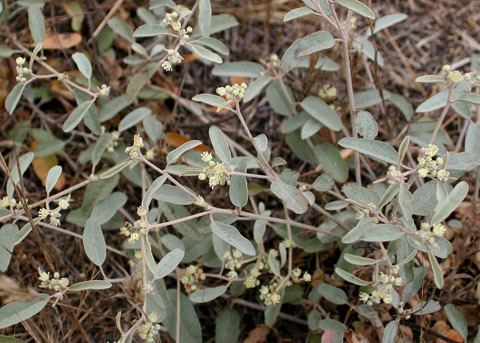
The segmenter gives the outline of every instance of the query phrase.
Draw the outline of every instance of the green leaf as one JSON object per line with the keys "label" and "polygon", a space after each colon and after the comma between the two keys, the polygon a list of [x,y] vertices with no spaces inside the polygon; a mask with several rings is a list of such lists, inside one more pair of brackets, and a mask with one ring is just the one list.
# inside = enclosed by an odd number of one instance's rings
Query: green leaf
{"label": "green leaf", "polygon": [[391,94],[390,98],[387,100],[389,101],[399,109],[403,114],[405,118],[409,121],[412,117],[414,113],[414,111],[413,107],[404,96],[397,94]]}
{"label": "green leaf", "polygon": [[221,56],[209,50],[204,47],[199,45],[189,44],[190,49],[201,58],[212,62],[222,64],[223,60]]}
{"label": "green leaf", "polygon": [[109,282],[104,280],[91,280],[87,281],[81,282],[71,285],[68,290],[71,292],[75,292],[87,290],[102,290],[110,288],[113,285]]}
{"label": "green leaf", "polygon": [[104,172],[103,172],[98,175],[99,179],[107,179],[112,177],[119,173],[125,168],[131,164],[133,162],[130,160],[128,160],[124,162],[116,165],[109,169]]}
{"label": "green leaf", "polygon": [[218,287],[206,288],[200,289],[194,292],[189,296],[190,300],[194,303],[204,303],[209,302],[219,297],[225,293],[228,287],[224,286],[216,286]]}
{"label": "green leaf", "polygon": [[348,166],[346,161],[342,159],[338,147],[331,143],[322,143],[314,146],[314,154],[319,163],[323,166],[325,171],[332,176],[334,180],[338,182],[343,183],[348,179]]}
{"label": "green leaf", "polygon": [[412,308],[412,313],[416,315],[424,315],[433,313],[439,311],[441,308],[440,304],[437,301],[431,300],[426,301],[428,302],[422,301],[418,303],[414,306]]}
{"label": "green leaf", "polygon": [[387,15],[376,20],[374,30],[374,34],[384,29],[392,26],[404,20],[408,17],[406,14],[400,13],[393,13],[395,14]]}
{"label": "green leaf", "polygon": [[[382,95],[378,89],[370,89],[370,90],[354,93],[354,99],[355,105],[357,109],[361,109],[378,105],[382,103]],[[391,96],[391,93],[385,90],[383,92],[383,100],[389,100]]]}
{"label": "green leaf", "polygon": [[392,320],[385,326],[385,330],[384,330],[382,339],[382,343],[395,343],[396,341],[398,329],[398,323],[396,320]]}
{"label": "green leaf", "polygon": [[263,89],[269,84],[272,79],[272,77],[268,75],[262,75],[257,79],[250,84],[247,89],[244,96],[243,100],[244,104],[250,101],[262,92]]}
{"label": "green leaf", "polygon": [[284,22],[287,22],[301,17],[314,13],[314,11],[309,8],[304,6],[305,7],[296,8],[292,10],[291,10],[287,13],[285,15],[283,19]]}
{"label": "green leaf", "polygon": [[480,104],[480,94],[470,93],[466,93],[459,98],[458,101],[465,102],[473,104],[478,105]]}
{"label": "green leaf", "polygon": [[116,213],[119,210],[125,205],[127,201],[127,197],[124,193],[118,192],[114,192],[96,204],[91,213],[90,217],[100,225],[107,223]]}
{"label": "green leaf", "polygon": [[62,172],[62,167],[57,165],[49,169],[46,179],[45,186],[47,194],[48,194],[52,191],[56,184]]}
{"label": "green leaf", "polygon": [[416,112],[421,113],[423,113],[433,111],[444,107],[447,105],[448,97],[448,91],[442,91],[430,98],[425,101],[417,107]]}
{"label": "green leaf", "polygon": [[101,109],[99,113],[100,121],[103,122],[107,121],[114,117],[117,113],[129,106],[131,102],[127,96],[125,95],[121,95],[108,101]]}
{"label": "green leaf", "polygon": [[153,181],[152,183],[145,193],[144,199],[143,202],[143,206],[148,209],[154,194],[157,192],[167,179],[166,175],[162,175]]}
{"label": "green leaf", "polygon": [[337,143],[341,146],[345,148],[350,148],[359,152],[367,155],[390,164],[396,164],[397,158],[397,153],[395,149],[389,144],[382,141],[362,139],[361,138],[345,137]]}
{"label": "green leaf", "polygon": [[134,110],[125,116],[120,122],[118,127],[118,131],[121,132],[126,130],[134,126],[144,119],[147,116],[151,114],[151,110],[149,108],[145,107],[141,107]]}
{"label": "green leaf", "polygon": [[2,273],[6,271],[10,263],[18,232],[18,226],[15,224],[4,224],[0,230],[0,270]]}
{"label": "green leaf", "polygon": [[228,62],[218,66],[215,66],[212,71],[212,74],[216,76],[230,77],[232,76],[252,78],[258,78],[264,70],[263,66],[257,63],[253,62],[241,61],[236,62]]}
{"label": "green leaf", "polygon": [[215,321],[215,327],[216,325],[215,334],[215,343],[238,343],[240,335],[240,326],[241,318],[240,313],[236,310],[232,308],[226,308],[219,314]]}
{"label": "green leaf", "polygon": [[29,301],[19,301],[10,303],[0,308],[0,329],[3,329],[12,326],[30,318],[42,310],[46,306],[49,301],[50,297],[46,294],[39,294],[39,297],[33,300]]}
{"label": "green leaf", "polygon": [[374,139],[378,134],[378,127],[377,123],[371,113],[366,111],[359,111],[356,116],[354,125],[358,133],[366,139]]}
{"label": "green leaf", "polygon": [[[178,317],[180,320],[180,336],[177,342],[188,343],[202,343],[202,338],[201,325],[191,302],[188,297],[183,294],[180,294],[180,309]],[[175,340],[176,336],[177,318],[177,294],[176,289],[169,289],[167,292],[166,306],[167,304],[167,316],[164,322],[171,337]]]}
{"label": "green leaf", "polygon": [[144,71],[133,75],[129,82],[125,93],[131,102],[135,100],[140,92],[145,86],[149,79],[148,71]]}
{"label": "green leaf", "polygon": [[42,7],[32,6],[28,6],[28,19],[29,27],[33,40],[38,44],[43,42],[45,35],[45,20],[42,11]]}
{"label": "green leaf", "polygon": [[301,57],[304,57],[316,52],[331,48],[335,45],[335,41],[333,37],[330,32],[324,31],[319,31],[308,35],[302,38],[295,40],[285,52],[281,59],[281,69],[287,72],[297,67],[301,64]]}
{"label": "green leaf", "polygon": [[209,36],[211,28],[211,23],[212,11],[211,4],[210,0],[200,0],[199,3],[199,7],[198,24],[201,34],[205,37]]}
{"label": "green leaf", "polygon": [[[229,189],[229,197],[232,203],[237,207],[241,208],[245,206],[248,202],[248,190],[247,181],[245,176],[237,175],[233,175],[230,182]],[[246,163],[243,159],[239,164],[235,170],[238,172],[246,172]]]}
{"label": "green leaf", "polygon": [[415,82],[422,83],[445,83],[445,79],[443,76],[435,75],[424,75],[417,77],[415,80]]}
{"label": "green leaf", "polygon": [[360,1],[358,0],[336,0],[335,3],[355,12],[360,15],[370,19],[375,20],[375,15],[373,11],[367,6]]}
{"label": "green leaf", "polygon": [[82,53],[77,52],[72,55],[73,59],[77,66],[77,67],[84,77],[88,79],[91,79],[92,75],[92,67],[90,62],[86,55]]}
{"label": "green leaf", "polygon": [[317,292],[323,297],[334,304],[338,305],[342,305],[348,303],[348,299],[347,295],[343,290],[339,288],[325,283],[322,283],[316,287],[315,290]]}
{"label": "green leaf", "polygon": [[381,261],[373,259],[361,256],[348,253],[347,253],[343,255],[343,257],[347,262],[352,264],[355,265],[373,265],[378,263]]}
{"label": "green leaf", "polygon": [[428,252],[428,256],[430,264],[432,268],[432,270],[434,277],[434,282],[436,286],[438,289],[442,289],[444,285],[443,273],[439,264],[436,258],[433,254],[432,252]]}
{"label": "green leaf", "polygon": [[160,201],[172,204],[181,205],[189,205],[195,202],[195,197],[180,187],[166,184],[160,186],[158,190],[153,193],[153,198]]}
{"label": "green leaf", "polygon": [[226,164],[230,164],[231,160],[231,152],[227,141],[227,137],[225,135],[221,130],[221,129],[216,126],[211,126],[209,129],[209,136],[216,155],[220,158],[221,161]]}
{"label": "green leaf", "polygon": [[[274,111],[280,114],[287,115],[292,114],[292,106],[289,101],[289,98],[286,96],[281,83],[277,80],[271,81],[266,90],[267,99],[270,105]],[[290,99],[292,99],[292,93],[289,87],[285,84],[286,92],[290,95]]]}
{"label": "green leaf", "polygon": [[361,286],[366,286],[370,284],[369,282],[363,280],[344,270],[339,267],[336,267],[335,269],[335,273],[340,277],[345,280],[356,285]]}
{"label": "green leaf", "polygon": [[62,128],[64,132],[69,132],[73,130],[82,120],[90,108],[93,104],[93,100],[88,100],[86,101],[81,103],[77,108],[73,110],[69,116],[65,121]]}
{"label": "green leaf", "polygon": [[5,108],[10,115],[13,113],[22,95],[27,84],[23,82],[21,83],[17,83],[12,89],[5,100]]}
{"label": "green leaf", "polygon": [[15,50],[11,49],[7,46],[3,45],[0,45],[0,57],[3,57],[8,58],[12,56],[15,52]]}
{"label": "green leaf", "polygon": [[117,34],[131,43],[134,43],[133,32],[133,31],[127,23],[126,21],[117,16],[108,20],[107,25]]}
{"label": "green leaf", "polygon": [[286,207],[291,210],[295,213],[300,214],[305,213],[308,209],[308,203],[307,199],[303,196],[302,192],[295,187],[282,181],[281,179],[277,179],[271,183],[271,188],[272,193],[282,200]]}
{"label": "green leaf", "polygon": [[94,217],[90,217],[86,222],[83,234],[83,245],[85,252],[87,256],[92,262],[98,266],[101,266],[104,262],[106,258],[106,245],[104,237],[99,223]]}
{"label": "green leaf", "polygon": [[238,230],[234,226],[220,222],[212,221],[210,227],[214,235],[237,249],[246,255],[252,256],[256,256],[256,251],[254,247],[249,240],[242,236]]}
{"label": "green leaf", "polygon": [[190,43],[195,44],[199,44],[207,47],[221,54],[228,56],[229,54],[229,48],[221,41],[215,38],[211,37],[202,37]]}
{"label": "green leaf", "polygon": [[168,34],[169,33],[165,26],[157,24],[146,24],[139,26],[133,33],[133,37],[136,38],[156,37],[156,36]]}
{"label": "green leaf", "polygon": [[454,188],[445,198],[438,203],[434,211],[431,221],[433,223],[438,223],[442,221],[448,217],[460,204],[466,196],[468,192],[468,184],[464,181],[460,181]]}
{"label": "green leaf", "polygon": [[164,256],[156,266],[155,273],[155,279],[163,278],[168,275],[176,269],[181,262],[185,255],[185,251],[177,248],[171,251]]}
{"label": "green leaf", "polygon": [[322,100],[320,98],[313,96],[309,96],[302,101],[300,105],[305,111],[322,124],[327,127],[335,131],[341,130],[342,124],[340,118],[336,112]]}
{"label": "green leaf", "polygon": [[222,106],[226,101],[225,99],[221,97],[216,95],[209,94],[203,93],[205,94],[200,94],[196,95],[191,99],[194,101],[201,102],[211,106],[218,107]]}
{"label": "green leaf", "polygon": [[172,164],[176,162],[184,153],[202,144],[200,141],[196,140],[192,140],[183,144],[177,148],[172,151],[168,153],[166,158],[167,164]]}
{"label": "green leaf", "polygon": [[467,341],[468,333],[468,326],[467,322],[464,317],[461,313],[455,306],[451,304],[448,304],[444,306],[444,310],[450,323],[455,330],[460,334],[464,341]]}

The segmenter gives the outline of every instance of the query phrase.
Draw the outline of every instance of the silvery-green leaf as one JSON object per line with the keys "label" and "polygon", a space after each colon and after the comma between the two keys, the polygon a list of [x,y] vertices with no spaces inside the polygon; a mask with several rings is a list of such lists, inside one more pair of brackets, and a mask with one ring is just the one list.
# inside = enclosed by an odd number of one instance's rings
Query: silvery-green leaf
{"label": "silvery-green leaf", "polygon": [[204,47],[199,45],[189,44],[190,49],[197,55],[201,58],[212,62],[222,64],[223,60],[221,56],[209,50]]}
{"label": "silvery-green leaf", "polygon": [[163,25],[155,24],[146,24],[139,26],[133,33],[133,37],[137,38],[154,37],[161,35],[163,35],[168,34],[168,30]]}
{"label": "silvery-green leaf", "polygon": [[330,32],[324,31],[319,31],[308,35],[302,38],[295,40],[285,52],[281,59],[281,69],[287,72],[297,67],[300,63],[301,57],[307,56],[313,53],[333,47],[335,45],[335,41],[333,37]]}
{"label": "silvery-green leaf", "polygon": [[131,43],[134,43],[133,32],[133,31],[126,21],[121,18],[117,16],[114,17],[108,20],[107,25],[117,34]]}
{"label": "silvery-green leaf", "polygon": [[425,101],[417,107],[416,112],[421,113],[423,113],[433,111],[444,107],[447,105],[448,97],[448,91],[442,91],[430,98]]}
{"label": "silvery-green leaf", "polygon": [[424,75],[417,77],[415,80],[415,82],[424,83],[445,83],[445,78],[441,76],[437,75]]}
{"label": "silvery-green leaf", "polygon": [[336,112],[322,100],[318,97],[313,96],[309,96],[302,101],[300,105],[305,111],[322,124],[327,127],[335,131],[339,131],[341,129],[342,125],[340,118]]}
{"label": "silvery-green leaf", "polygon": [[464,181],[460,181],[454,188],[443,200],[438,203],[434,211],[431,221],[433,223],[438,223],[442,221],[448,217],[460,204],[466,196],[468,192],[468,184]]}
{"label": "silvery-green leaf", "polygon": [[348,302],[348,298],[346,293],[341,289],[337,287],[324,283],[320,283],[315,289],[315,291],[319,293],[322,297],[326,298],[329,301],[337,305],[342,305],[347,303]]}
{"label": "silvery-green leaf", "polygon": [[[248,190],[246,177],[241,175],[233,175],[230,182],[229,189],[229,197],[232,203],[237,207],[241,208],[245,206],[248,202]],[[246,172],[246,163],[243,159],[239,164],[235,170],[238,172]]]}
{"label": "silvery-green leaf", "polygon": [[62,172],[62,167],[57,165],[49,169],[46,179],[45,186],[47,194],[48,194],[52,191],[56,184]]}
{"label": "silvery-green leaf", "polygon": [[355,119],[355,127],[358,133],[362,136],[367,139],[373,139],[377,136],[378,132],[378,127],[377,123],[371,113],[366,111],[359,111]]}
{"label": "silvery-green leaf", "polygon": [[349,182],[342,186],[342,190],[347,197],[352,200],[362,205],[367,206],[371,204],[376,205],[379,200],[379,196],[371,189],[360,185],[354,182]]}
{"label": "silvery-green leaf", "polygon": [[[202,328],[192,303],[186,295],[182,293],[180,296],[180,313],[178,316],[180,320],[180,337],[177,342],[188,343],[202,343]],[[167,329],[171,337],[175,340],[176,336],[177,321],[177,293],[176,289],[170,289],[167,291],[166,304],[167,316],[163,322]]]}
{"label": "silvery-green leaf", "polygon": [[265,152],[267,150],[268,146],[268,139],[266,135],[265,134],[261,134],[253,138],[258,148],[261,152]]}
{"label": "silvery-green leaf", "polygon": [[298,214],[305,213],[308,209],[308,204],[307,200],[303,195],[300,190],[295,187],[291,185],[286,183],[279,179],[277,179],[271,183],[271,187],[270,188],[273,194],[275,194],[278,198],[282,200],[287,208]]}
{"label": "silvery-green leaf", "polygon": [[7,58],[12,56],[15,52],[16,51],[9,48],[9,47],[4,45],[0,45],[0,57],[4,57]]}
{"label": "silvery-green leaf", "polygon": [[468,331],[468,325],[466,320],[462,314],[455,306],[451,304],[448,304],[444,306],[444,310],[450,323],[455,330],[460,334],[464,341],[467,341]]}
{"label": "silvery-green leaf", "polygon": [[240,251],[246,255],[252,256],[256,256],[256,251],[254,247],[249,240],[242,236],[238,230],[234,226],[230,225],[220,222],[216,221],[211,221],[210,227],[212,231],[217,237],[236,248]]}
{"label": "silvery-green leaf", "polygon": [[159,139],[163,137],[164,131],[164,127],[162,123],[153,115],[148,115],[143,119],[142,123],[144,128],[147,135],[152,141],[156,141]]}
{"label": "silvery-green leaf", "polygon": [[470,123],[468,127],[467,133],[465,139],[465,152],[471,153],[480,156],[480,124],[476,123]]}
{"label": "silvery-green leaf", "polygon": [[301,129],[301,138],[304,140],[311,137],[317,133],[323,126],[320,122],[313,118],[309,118],[304,124],[302,128]]}
{"label": "silvery-green leaf", "polygon": [[148,208],[155,193],[163,185],[166,180],[166,175],[162,175],[153,181],[152,183],[145,193],[144,199],[143,202],[143,207]]}
{"label": "silvery-green leaf", "polygon": [[88,280],[90,281],[86,281],[80,282],[72,285],[67,289],[71,292],[74,292],[88,290],[102,290],[110,288],[113,285],[109,282],[104,280]]}
{"label": "silvery-green leaf", "polygon": [[342,158],[339,150],[337,146],[331,143],[322,143],[315,146],[313,151],[315,156],[318,161],[323,167],[326,172],[332,176],[334,180],[341,183],[345,182],[348,178],[348,165],[346,161]]}
{"label": "silvery-green leaf", "polygon": [[[25,239],[32,230],[32,227],[30,223],[27,223],[16,233],[14,241],[14,246],[18,245],[19,244]],[[0,259],[1,261],[1,257]],[[1,268],[0,270],[1,272]]]}
{"label": "silvery-green leaf", "polygon": [[212,11],[211,4],[210,0],[200,0],[199,3],[199,7],[198,24],[200,31],[204,37],[205,37],[209,36],[211,27],[211,23]]}
{"label": "silvery-green leaf", "polygon": [[111,136],[110,133],[106,133],[101,134],[97,141],[94,145],[91,151],[91,160],[93,165],[96,166],[100,161],[111,140]]}
{"label": "silvery-green leaf", "polygon": [[299,7],[301,8],[296,8],[292,10],[285,14],[283,21],[286,22],[314,13],[310,8],[306,7]]}
{"label": "silvery-green leaf", "polygon": [[254,78],[259,77],[264,70],[263,66],[259,64],[254,62],[242,61],[238,61],[236,62],[228,62],[221,65],[215,66],[212,71],[212,75],[219,76],[227,77],[236,76],[241,77]]}
{"label": "silvery-green leaf", "polygon": [[452,171],[457,171],[455,170],[464,171],[470,171],[474,169],[480,165],[480,160],[478,154],[478,150],[474,153],[470,152],[448,152],[447,155],[448,156],[447,161],[446,169]]}
{"label": "silvery-green leaf", "polygon": [[229,55],[229,48],[221,41],[215,38],[211,37],[203,37],[191,42],[193,44],[199,44],[207,47],[211,49],[212,50],[224,55]]}
{"label": "silvery-green leaf", "polygon": [[156,279],[163,278],[168,275],[176,269],[181,262],[185,255],[184,251],[180,249],[174,249],[165,255],[156,266],[156,270],[155,277]]}
{"label": "silvery-green leaf", "polygon": [[398,329],[398,323],[396,320],[392,320],[385,326],[385,330],[384,330],[382,339],[382,343],[395,343],[396,341]]}
{"label": "silvery-green leaf", "polygon": [[[357,109],[361,109],[377,105],[382,103],[382,95],[378,89],[372,89],[366,91],[358,92],[354,94],[354,99],[355,105]],[[383,89],[383,100],[389,100],[391,97],[391,93]]]}
{"label": "silvery-green leaf", "polygon": [[[17,185],[20,181],[20,175],[23,175],[28,168],[32,162],[34,157],[34,153],[29,152],[20,156],[18,160],[18,166],[16,162],[12,170],[11,176],[7,184],[7,195],[11,198],[13,195],[14,189],[14,185]],[[20,171],[18,168],[19,165]]]}
{"label": "silvery-green leaf", "polygon": [[478,105],[480,104],[480,94],[472,93],[466,93],[459,98],[458,101],[465,102],[473,104]]}
{"label": "silvery-green leaf", "polygon": [[116,213],[120,209],[124,206],[127,201],[127,197],[124,193],[118,192],[114,192],[109,195],[104,199],[99,202],[94,207],[90,216],[100,225],[102,225],[109,221]]}
{"label": "silvery-green leaf", "polygon": [[92,262],[98,266],[101,266],[104,262],[106,258],[106,246],[104,237],[102,232],[101,227],[94,217],[90,217],[86,222],[83,234],[83,245],[85,252],[87,256]]}
{"label": "silvery-green leaf", "polygon": [[402,164],[402,162],[407,151],[410,143],[410,136],[406,135],[399,146],[398,157],[397,163],[398,165]]}
{"label": "silvery-green leaf", "polygon": [[338,4],[346,8],[355,12],[360,15],[370,19],[375,20],[375,15],[373,11],[366,5],[360,1],[358,0],[335,0],[335,4]]}
{"label": "silvery-green leaf", "polygon": [[414,113],[414,111],[413,107],[410,103],[404,96],[397,94],[391,94],[390,98],[387,100],[389,101],[399,109],[403,114],[405,118],[409,121],[412,117]]}
{"label": "silvery-green leaf", "polygon": [[215,320],[216,329],[215,330],[215,343],[239,343],[241,317],[239,312],[232,308],[225,308],[217,317]]}
{"label": "silvery-green leaf", "polygon": [[112,118],[118,113],[130,105],[131,102],[129,98],[125,95],[121,95],[108,101],[105,105],[103,105],[99,113],[100,121],[103,122],[110,120]]}
{"label": "silvery-green leaf", "polygon": [[131,164],[131,162],[132,161],[128,160],[124,162],[116,165],[109,169],[104,172],[103,172],[98,175],[99,179],[107,179],[112,177],[119,173],[125,168]]}
{"label": "silvery-green leaf", "polygon": [[194,101],[201,102],[211,106],[218,107],[222,106],[226,101],[225,99],[219,96],[205,93],[206,94],[200,94],[196,95],[191,99]]}
{"label": "silvery-green leaf", "polygon": [[149,108],[145,107],[141,107],[134,110],[125,116],[120,122],[118,127],[118,131],[121,132],[126,130],[134,126],[144,119],[147,116],[151,114],[151,110]]}
{"label": "silvery-green leaf", "polygon": [[22,95],[27,84],[28,83],[22,82],[21,83],[17,83],[12,89],[5,100],[5,108],[10,115],[13,113]]}
{"label": "silvery-green leaf", "polygon": [[335,269],[335,273],[344,280],[359,286],[366,286],[370,284],[369,282],[363,280],[344,270],[339,267],[336,267]]}
{"label": "silvery-green leaf", "polygon": [[424,315],[433,313],[438,311],[441,309],[441,305],[437,301],[431,300],[426,301],[422,301],[418,303],[414,306],[412,308],[412,313],[416,315]]}
{"label": "silvery-green leaf", "polygon": [[397,153],[393,147],[389,144],[383,141],[371,140],[364,139],[351,137],[344,137],[337,143],[341,146],[345,148],[350,148],[359,152],[380,160],[390,164],[396,164],[397,157]]}
{"label": "silvery-green leaf", "polygon": [[159,187],[153,194],[153,198],[160,201],[172,204],[181,205],[189,205],[195,202],[195,197],[189,193],[178,186],[168,185],[170,184],[164,184]]}
{"label": "silvery-green leaf", "polygon": [[333,187],[334,183],[333,179],[331,175],[327,173],[324,173],[316,178],[312,186],[314,189],[320,192],[325,192],[329,190]]}
{"label": "silvery-green leaf", "polygon": [[375,25],[373,33],[375,34],[384,29],[392,26],[404,20],[408,17],[406,14],[400,13],[396,13],[388,15],[382,17],[375,21]]}
{"label": "silvery-green leaf", "polygon": [[363,232],[365,232],[370,227],[374,224],[371,218],[363,218],[358,222],[356,226],[352,228],[349,232],[346,233],[342,239],[342,243],[346,244],[350,244],[355,242],[361,239]]}
{"label": "silvery-green leaf", "polygon": [[15,246],[15,241],[17,237],[18,229],[17,224],[4,224],[0,230],[0,270],[2,273],[6,271],[8,267],[11,260],[12,253]]}
{"label": "silvery-green leaf", "polygon": [[73,59],[77,67],[84,77],[88,79],[91,79],[92,75],[92,67],[90,62],[86,55],[82,53],[77,52],[72,55],[72,59]]}
{"label": "silvery-green leaf", "polygon": [[40,293],[36,299],[28,301],[20,301],[12,302],[0,308],[0,329],[3,329],[12,326],[30,318],[42,310],[48,303],[50,298],[48,294],[44,294]]}
{"label": "silvery-green leaf", "polygon": [[184,251],[185,251],[185,246],[181,240],[176,236],[172,234],[167,234],[163,236],[162,235],[161,242],[168,250],[180,249]]}
{"label": "silvery-green leaf", "polygon": [[45,21],[44,16],[42,12],[42,8],[35,6],[28,6],[28,20],[30,32],[35,43],[42,43],[44,39],[45,35]]}
{"label": "silvery-green leaf", "polygon": [[222,162],[226,164],[230,164],[231,158],[231,152],[227,140],[227,138],[223,132],[216,126],[211,126],[209,130],[209,136],[216,155],[219,157]]}
{"label": "silvery-green leaf", "polygon": [[399,190],[399,183],[395,183],[388,186],[381,198],[377,204],[377,209],[381,209],[392,201],[394,197],[398,194]]}
{"label": "silvery-green leaf", "polygon": [[262,92],[262,91],[269,83],[272,79],[272,77],[268,75],[262,75],[250,84],[247,89],[244,96],[243,100],[244,104],[250,101]]}
{"label": "silvery-green leaf", "polygon": [[69,116],[65,121],[62,128],[64,132],[69,132],[73,130],[82,120],[90,108],[93,104],[93,100],[87,100],[78,105],[78,107],[73,110]]}
{"label": "silvery-green leaf", "polygon": [[373,265],[378,263],[381,261],[373,259],[361,256],[348,253],[347,253],[343,255],[343,258],[348,262],[354,265]]}
{"label": "silvery-green leaf", "polygon": [[194,303],[204,303],[209,302],[217,298],[222,295],[226,292],[227,288],[226,286],[216,286],[218,287],[206,288],[200,289],[190,294],[189,299]]}
{"label": "silvery-green leaf", "polygon": [[168,153],[166,158],[167,164],[172,164],[176,162],[184,153],[202,144],[200,141],[196,140],[192,140],[183,144],[177,148],[172,151]]}
{"label": "silvery-green leaf", "polygon": [[286,91],[291,96],[287,97],[285,93],[284,89],[281,84],[278,80],[272,80],[269,84],[266,90],[266,96],[269,103],[273,110],[279,114],[288,115],[292,114],[292,105],[289,99],[293,99],[291,89],[285,84]]}
{"label": "silvery-green leaf", "polygon": [[128,84],[125,93],[130,101],[135,101],[138,96],[140,92],[145,86],[150,78],[147,72],[148,71],[144,71],[133,75]]}
{"label": "silvery-green leaf", "polygon": [[432,270],[434,278],[434,282],[436,286],[438,289],[442,289],[444,285],[444,282],[443,273],[439,264],[436,258],[433,254],[433,253],[429,252],[428,255],[429,260]]}

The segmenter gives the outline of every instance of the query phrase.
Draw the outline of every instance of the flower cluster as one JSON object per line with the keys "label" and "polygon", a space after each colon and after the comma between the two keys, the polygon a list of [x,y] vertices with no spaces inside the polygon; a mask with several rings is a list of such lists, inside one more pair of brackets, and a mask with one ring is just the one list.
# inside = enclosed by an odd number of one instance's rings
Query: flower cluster
{"label": "flower cluster", "polygon": [[140,239],[140,234],[145,234],[147,226],[145,221],[141,219],[142,220],[139,220],[135,221],[133,225],[131,223],[127,222],[124,226],[120,228],[120,234],[125,235],[123,236],[128,237],[128,242],[130,242],[131,243]]}
{"label": "flower cluster", "polygon": [[158,318],[156,314],[154,313],[150,313],[147,318],[146,322],[139,326],[137,330],[137,332],[140,337],[141,338],[147,342],[154,342],[155,338],[158,334],[160,330],[160,326],[161,325],[157,324]]}
{"label": "flower cluster", "polygon": [[4,196],[1,200],[0,198],[0,208],[12,208],[19,207],[21,204],[17,202],[14,198],[9,198],[8,196]]}
{"label": "flower cluster", "polygon": [[432,225],[428,223],[424,222],[425,223],[422,223],[419,231],[417,231],[417,236],[423,241],[428,244],[433,245],[435,244],[435,237],[443,237],[446,231],[446,227],[442,224],[441,223],[437,223]]}
{"label": "flower cluster", "polygon": [[173,67],[173,65],[180,64],[183,60],[183,58],[178,51],[171,49],[167,49],[167,55],[164,62],[162,63],[162,67],[166,72],[172,71]]}
{"label": "flower cluster", "polygon": [[209,179],[209,185],[213,190],[215,186],[229,184],[230,180],[230,170],[225,164],[218,162],[213,161],[213,157],[211,153],[205,152],[201,155],[202,157],[202,161],[208,164],[198,176],[199,180],[204,180]]}
{"label": "flower cluster", "polygon": [[126,148],[125,151],[131,158],[135,158],[141,155],[141,148],[144,147],[144,143],[142,137],[138,134],[134,136],[134,141],[132,146]]}
{"label": "flower cluster", "polygon": [[238,249],[234,249],[232,254],[230,251],[226,251],[224,255],[225,261],[225,268],[232,271],[238,270],[242,265],[242,254]]}
{"label": "flower cluster", "polygon": [[107,147],[107,151],[111,153],[113,153],[115,148],[118,144],[118,141],[120,137],[120,135],[118,131],[112,131],[110,135],[110,139],[108,144]]}
{"label": "flower cluster", "polygon": [[261,274],[260,270],[264,268],[264,263],[259,263],[261,264],[255,266],[250,269],[248,274],[243,283],[243,285],[247,288],[254,288],[260,285],[260,280],[259,282],[258,278]]}
{"label": "flower cluster", "polygon": [[173,13],[168,13],[166,14],[164,20],[163,18],[163,23],[166,27],[170,27],[172,30],[177,32],[181,30],[182,25],[180,21],[180,17],[178,13],[176,12],[171,12]]}
{"label": "flower cluster", "polygon": [[387,304],[391,304],[392,300],[392,290],[394,286],[398,287],[404,285],[404,280],[398,276],[399,267],[394,265],[388,273],[381,273],[373,289],[370,294],[363,292],[360,293],[360,300],[367,303],[369,305],[378,304],[383,301],[383,303]]}
{"label": "flower cluster", "polygon": [[184,286],[187,293],[189,293],[194,292],[197,288],[198,283],[206,279],[206,275],[204,274],[203,269],[198,267],[194,265],[190,265],[182,272],[180,280],[181,282]]}
{"label": "flower cluster", "polygon": [[67,197],[58,199],[57,202],[58,206],[54,209],[41,208],[38,213],[38,218],[41,220],[47,219],[49,217],[50,224],[56,226],[60,225],[61,210],[64,210],[69,208],[69,202],[71,201],[71,197],[69,194]]}
{"label": "flower cluster", "polygon": [[56,271],[53,275],[53,278],[50,278],[50,273],[39,270],[39,279],[41,282],[39,286],[39,287],[48,289],[53,290],[57,292],[65,290],[69,285],[70,284],[68,279],[66,278],[60,278],[60,274]]}
{"label": "flower cluster", "polygon": [[309,282],[311,281],[311,274],[305,271],[302,277],[302,271],[300,268],[296,268],[292,270],[292,280],[295,282],[302,282],[300,281]]}
{"label": "flower cluster", "polygon": [[371,203],[369,203],[363,208],[359,208],[356,212],[356,219],[360,220],[366,218],[372,218],[375,223],[378,223],[378,219],[375,216],[376,208],[375,204]]}
{"label": "flower cluster", "polygon": [[110,86],[108,86],[104,84],[103,84],[99,87],[98,88],[97,86],[99,95],[104,97],[108,97],[110,93]]}
{"label": "flower cluster", "polygon": [[25,82],[27,81],[27,77],[30,77],[32,73],[31,69],[28,68],[24,66],[26,62],[26,59],[22,57],[18,57],[16,60],[16,67],[17,75],[16,80],[19,82]]}
{"label": "flower cluster", "polygon": [[392,165],[390,167],[389,165],[388,171],[386,175],[387,179],[387,181],[389,184],[393,184],[401,182],[404,182],[405,178],[403,175],[403,174],[396,166]]}
{"label": "flower cluster", "polygon": [[271,54],[269,59],[268,62],[268,66],[272,69],[276,69],[280,68],[280,60],[277,54]]}
{"label": "flower cluster", "polygon": [[278,285],[276,281],[272,281],[268,286],[263,284],[260,288],[259,293],[260,300],[262,300],[265,305],[266,306],[270,306],[272,305],[279,304],[281,300],[281,296],[277,293],[277,289]]}
{"label": "flower cluster", "polygon": [[216,89],[216,93],[221,96],[226,98],[228,100],[232,100],[239,101],[244,97],[247,87],[246,83],[241,83],[243,84],[238,84],[228,85],[224,87],[219,87]]}
{"label": "flower cluster", "polygon": [[442,70],[445,74],[447,79],[454,83],[459,83],[465,80],[470,80],[472,76],[471,73],[462,73],[461,71],[455,70],[452,71],[450,65],[443,65]]}
{"label": "flower cluster", "polygon": [[433,178],[436,178],[440,181],[448,181],[449,173],[447,170],[443,169],[444,165],[444,161],[442,157],[436,157],[438,151],[438,147],[430,143],[426,148],[422,149],[423,153],[421,157],[418,158],[418,175],[423,178],[429,176]]}
{"label": "flower cluster", "polygon": [[334,87],[328,84],[325,84],[319,91],[319,97],[325,101],[330,101],[334,100],[337,96],[337,91],[336,87]]}

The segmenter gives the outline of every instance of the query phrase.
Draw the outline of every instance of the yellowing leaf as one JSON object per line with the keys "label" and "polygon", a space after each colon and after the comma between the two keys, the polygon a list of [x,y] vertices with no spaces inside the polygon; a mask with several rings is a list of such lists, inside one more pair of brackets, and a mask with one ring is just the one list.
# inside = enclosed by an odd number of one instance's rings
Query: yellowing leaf
{"label": "yellowing leaf", "polygon": [[[189,141],[191,139],[186,136],[172,132],[167,132],[164,137],[165,141],[165,143],[175,148],[176,148]],[[192,149],[193,150],[202,152],[206,151],[211,153],[212,149],[211,148],[207,146],[202,144]]]}
{"label": "yellowing leaf", "polygon": [[[53,166],[58,165],[58,159],[56,155],[52,154],[44,157],[35,157],[32,162],[32,166],[36,176],[38,177],[45,187],[47,175],[49,171]],[[54,188],[58,191],[62,189],[65,185],[65,176],[62,172]],[[32,147],[34,150],[35,142]]]}
{"label": "yellowing leaf", "polygon": [[44,39],[42,47],[47,50],[59,50],[71,48],[78,45],[82,40],[81,34],[77,33],[62,33],[58,34],[52,33],[47,33]]}

